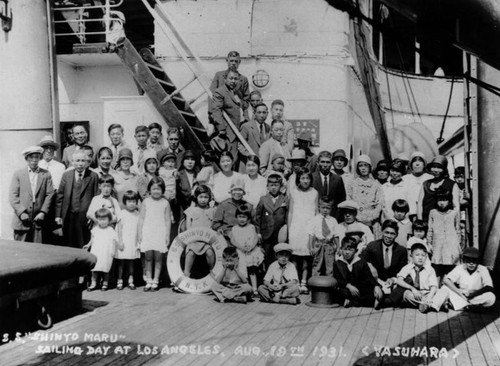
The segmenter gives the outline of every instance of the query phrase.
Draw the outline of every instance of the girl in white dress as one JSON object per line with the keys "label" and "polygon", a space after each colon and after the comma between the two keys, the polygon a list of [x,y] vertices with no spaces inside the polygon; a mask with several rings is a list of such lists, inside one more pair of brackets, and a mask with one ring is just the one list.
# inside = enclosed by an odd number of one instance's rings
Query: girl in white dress
{"label": "girl in white dress", "polygon": [[163,262],[163,254],[167,252],[169,243],[172,215],[169,202],[164,196],[165,190],[165,184],[162,178],[158,177],[153,177],[148,185],[148,189],[150,196],[143,201],[140,212],[139,223],[138,222],[139,245],[141,252],[145,254],[146,285],[143,291],[157,291],[159,288],[159,278]]}
{"label": "girl in white dress", "polygon": [[115,247],[118,245],[118,238],[116,232],[110,225],[112,214],[107,208],[100,208],[94,213],[97,220],[97,225],[91,231],[91,239],[89,243],[82,248],[88,250],[97,257],[97,262],[95,266],[92,270],[92,277],[91,284],[87,290],[90,291],[96,290],[100,277],[102,277],[102,285],[101,290],[105,292],[108,288],[109,272],[111,268],[115,251]]}
{"label": "girl in white dress", "polygon": [[115,258],[117,262],[118,277],[117,286],[118,291],[123,289],[123,269],[126,265],[128,269],[128,285],[129,289],[134,290],[136,289],[134,282],[134,260],[140,257],[137,237],[138,231],[139,212],[138,209],[139,196],[137,192],[129,190],[124,193],[123,198],[123,203],[125,207],[120,213],[119,217],[119,221],[117,225],[117,232],[120,245],[116,251]]}
{"label": "girl in white dress", "polygon": [[312,178],[311,172],[307,168],[303,168],[296,174],[296,188],[291,191],[290,198],[288,219],[289,237],[289,243],[293,251],[292,261],[297,268],[302,270],[299,273],[300,284],[299,288],[303,294],[308,292],[306,285],[309,272],[308,267],[311,260],[311,254],[308,247],[308,234],[305,228],[305,223],[309,222],[317,213],[318,207],[318,192],[311,186]]}

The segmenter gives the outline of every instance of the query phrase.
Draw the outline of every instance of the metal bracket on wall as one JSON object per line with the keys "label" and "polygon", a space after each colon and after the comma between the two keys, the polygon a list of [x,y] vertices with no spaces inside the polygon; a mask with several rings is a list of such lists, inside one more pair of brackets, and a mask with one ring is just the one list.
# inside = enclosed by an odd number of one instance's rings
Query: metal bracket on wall
{"label": "metal bracket on wall", "polygon": [[8,0],[0,0],[0,1],[4,3],[3,11],[1,13],[0,11],[1,26],[3,31],[5,32],[9,32],[12,28],[13,17],[12,13],[12,9],[9,9],[8,2]]}

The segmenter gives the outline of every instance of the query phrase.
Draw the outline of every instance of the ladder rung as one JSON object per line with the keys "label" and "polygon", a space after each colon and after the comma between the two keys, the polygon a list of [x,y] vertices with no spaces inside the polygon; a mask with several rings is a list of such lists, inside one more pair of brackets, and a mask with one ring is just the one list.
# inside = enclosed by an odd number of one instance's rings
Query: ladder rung
{"label": "ladder rung", "polygon": [[179,110],[179,112],[183,115],[193,118],[196,118],[196,115],[192,113],[185,111]]}
{"label": "ladder rung", "polygon": [[157,79],[157,80],[159,83],[167,86],[173,88],[175,87],[175,85],[161,79]]}
{"label": "ladder rung", "polygon": [[203,90],[198,96],[194,98],[189,101],[189,105],[193,104],[195,102],[202,96],[206,93],[207,93],[206,90]]}
{"label": "ladder rung", "polygon": [[162,68],[144,61],[145,63],[148,67],[157,71],[159,71],[164,73],[164,70]]}
{"label": "ladder rung", "polygon": [[190,125],[191,129],[201,132],[205,133],[207,132],[205,128],[202,128],[191,126]]}

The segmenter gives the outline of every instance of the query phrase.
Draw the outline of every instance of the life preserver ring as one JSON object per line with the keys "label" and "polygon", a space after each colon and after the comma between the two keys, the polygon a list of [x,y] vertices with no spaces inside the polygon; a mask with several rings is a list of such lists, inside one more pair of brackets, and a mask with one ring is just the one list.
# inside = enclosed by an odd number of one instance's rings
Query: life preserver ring
{"label": "life preserver ring", "polygon": [[[222,253],[227,244],[223,236],[212,230],[207,228],[193,228],[179,234],[173,241],[167,256],[167,269],[171,280],[179,290],[188,293],[199,294],[209,292],[214,282],[216,275],[222,271]],[[215,253],[215,265],[211,272],[203,278],[199,279],[193,279],[185,276],[181,266],[181,257],[187,245],[187,244],[196,242],[203,242],[211,245]]]}

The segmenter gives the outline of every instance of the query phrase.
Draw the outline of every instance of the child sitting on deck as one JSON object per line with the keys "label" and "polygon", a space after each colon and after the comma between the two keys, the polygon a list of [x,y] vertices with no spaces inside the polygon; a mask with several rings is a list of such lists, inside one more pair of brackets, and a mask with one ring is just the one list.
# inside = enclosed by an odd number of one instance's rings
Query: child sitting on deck
{"label": "child sitting on deck", "polygon": [[350,236],[345,236],[342,241],[342,245],[341,249],[342,255],[333,265],[333,275],[337,282],[337,287],[334,291],[339,302],[344,304],[344,307],[357,306],[373,306],[375,298],[377,301],[381,300],[383,295],[382,290],[372,275],[369,267],[366,261],[360,258],[357,254],[357,240]]}
{"label": "child sitting on deck", "polygon": [[475,248],[470,247],[465,249],[462,256],[463,264],[459,264],[449,273],[445,276],[443,281],[444,285],[439,289],[434,298],[433,307],[437,312],[442,307],[444,311],[448,310],[447,300],[449,299],[454,310],[471,309],[481,309],[493,306],[496,299],[493,290],[493,286],[492,279],[487,268],[479,264],[479,251]]}
{"label": "child sitting on deck", "polygon": [[292,249],[289,244],[283,243],[279,243],[274,248],[277,260],[271,264],[264,278],[263,283],[258,289],[261,301],[267,302],[282,303],[296,305],[300,303],[299,295],[298,274],[294,264],[289,261],[292,253]]}
{"label": "child sitting on deck", "polygon": [[237,250],[235,247],[227,247],[223,250],[222,257],[223,263],[222,261],[223,270],[218,274],[212,287],[212,291],[216,297],[221,303],[231,301],[241,303],[247,303],[247,297],[252,296],[252,289],[247,280],[246,264],[239,258]]}
{"label": "child sitting on deck", "polygon": [[[398,304],[406,305],[410,307],[418,307],[420,312],[425,313],[430,310],[432,304],[433,298],[436,293],[438,285],[436,274],[434,270],[431,266],[425,265],[427,258],[427,249],[422,243],[415,243],[411,249],[411,262],[403,267],[397,276],[396,283],[398,286],[391,294],[391,299],[394,304]],[[398,299],[398,294],[404,291],[401,298]]]}

